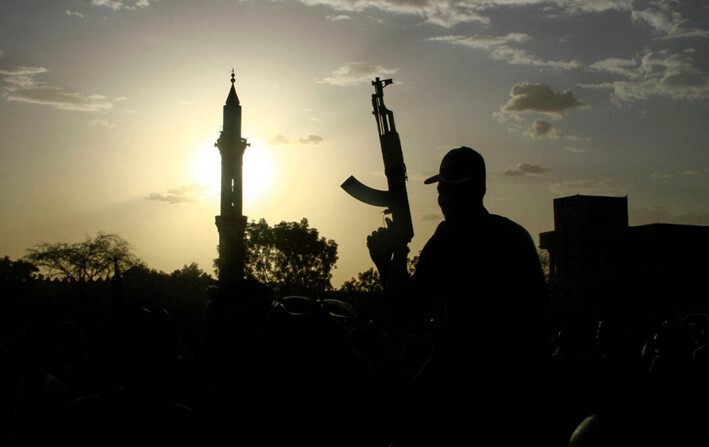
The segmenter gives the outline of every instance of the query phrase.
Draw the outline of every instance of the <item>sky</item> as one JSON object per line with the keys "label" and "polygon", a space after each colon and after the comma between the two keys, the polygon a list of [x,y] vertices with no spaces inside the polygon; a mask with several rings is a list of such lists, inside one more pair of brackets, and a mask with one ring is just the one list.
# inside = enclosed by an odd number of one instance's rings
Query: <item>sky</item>
{"label": "sky", "polygon": [[233,68],[242,109],[242,136],[250,142],[244,157],[244,213],[250,221],[264,218],[270,225],[304,218],[325,237],[337,241],[339,259],[332,278],[335,287],[373,266],[366,251],[366,236],[383,224],[383,210],[357,201],[339,187],[350,174],[373,188],[387,189],[376,127],[371,111],[372,80],[377,77],[395,80],[384,91],[384,101],[394,114],[408,171],[408,188],[415,235],[409,247],[415,256],[442,219],[434,187],[422,181],[437,172],[441,158],[451,148],[470,145],[485,157],[487,168],[486,209],[524,225],[538,244],[538,233],[553,230],[553,199],[578,194],[628,197],[630,226],[660,222],[709,226],[709,3],[698,1],[652,0],[278,0],[0,0],[0,255],[18,259],[39,242],[76,242],[102,231],[121,235],[149,267],[169,272],[194,262],[210,273],[219,238],[213,217],[219,213],[219,153],[215,147]]}

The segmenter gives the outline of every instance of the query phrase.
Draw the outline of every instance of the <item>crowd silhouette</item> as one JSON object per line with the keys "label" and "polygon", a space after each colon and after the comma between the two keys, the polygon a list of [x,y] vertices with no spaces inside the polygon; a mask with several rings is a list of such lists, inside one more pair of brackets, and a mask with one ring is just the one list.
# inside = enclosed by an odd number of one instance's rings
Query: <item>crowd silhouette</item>
{"label": "crowd silhouette", "polygon": [[[118,278],[114,287],[114,305],[100,349],[89,352],[90,341],[76,322],[55,320],[52,296],[43,300],[31,324],[14,335],[2,350],[1,386],[2,444],[8,446],[53,445],[274,445],[292,444],[396,447],[418,445],[515,445],[525,438],[537,445],[578,447],[609,445],[689,445],[690,440],[706,438],[709,359],[709,327],[705,318],[643,321],[630,312],[560,318],[547,328],[544,347],[536,360],[515,355],[522,340],[506,340],[504,370],[485,363],[493,357],[480,354],[486,343],[496,346],[497,333],[478,334],[483,339],[476,344],[447,326],[430,326],[402,332],[390,329],[380,321],[364,321],[344,302],[297,296],[277,296],[264,285],[247,280],[212,289],[205,311],[205,331],[198,349],[189,350],[179,341],[174,323],[165,309],[126,306]],[[515,382],[531,388],[520,389]]]}

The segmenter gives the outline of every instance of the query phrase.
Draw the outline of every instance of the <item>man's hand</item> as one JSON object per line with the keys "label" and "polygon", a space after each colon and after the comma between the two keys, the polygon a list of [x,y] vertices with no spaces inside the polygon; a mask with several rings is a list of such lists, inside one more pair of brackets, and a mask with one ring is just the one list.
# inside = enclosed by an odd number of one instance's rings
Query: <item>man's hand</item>
{"label": "man's hand", "polygon": [[395,243],[391,231],[386,228],[382,227],[372,233],[367,238],[367,246],[372,260],[377,267],[382,278],[385,278],[389,271],[395,248]]}

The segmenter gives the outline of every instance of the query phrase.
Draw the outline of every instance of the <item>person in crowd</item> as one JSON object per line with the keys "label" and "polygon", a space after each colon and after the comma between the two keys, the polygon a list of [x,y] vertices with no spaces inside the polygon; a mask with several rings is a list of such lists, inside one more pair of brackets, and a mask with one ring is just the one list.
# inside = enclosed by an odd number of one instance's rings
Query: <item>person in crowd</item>
{"label": "person in crowd", "polygon": [[[460,436],[467,435],[467,441],[489,434],[507,437],[519,435],[528,441],[534,438],[540,424],[531,423],[537,414],[540,373],[541,325],[547,290],[537,251],[529,233],[520,225],[507,218],[488,212],[483,202],[486,191],[486,169],[482,154],[466,146],[450,150],[441,161],[439,173],[425,180],[426,184],[437,184],[438,202],[444,218],[421,252],[413,275],[409,276],[397,261],[392,237],[387,228],[380,228],[368,237],[367,245],[389,296],[396,301],[401,312],[413,327],[433,323],[436,334],[433,354],[411,389],[411,413],[402,430],[401,445],[449,445],[461,442]],[[504,444],[513,440],[499,438],[494,442]],[[514,430],[502,428],[516,426]]]}
{"label": "person in crowd", "polygon": [[124,383],[119,387],[83,396],[70,403],[60,414],[52,435],[60,445],[87,446],[99,445],[112,446],[136,445],[141,446],[168,445],[180,446],[193,445],[196,431],[194,411],[170,398],[168,391],[175,368],[175,350],[177,342],[174,327],[168,313],[162,308],[142,308],[137,311],[127,332],[124,363]]}

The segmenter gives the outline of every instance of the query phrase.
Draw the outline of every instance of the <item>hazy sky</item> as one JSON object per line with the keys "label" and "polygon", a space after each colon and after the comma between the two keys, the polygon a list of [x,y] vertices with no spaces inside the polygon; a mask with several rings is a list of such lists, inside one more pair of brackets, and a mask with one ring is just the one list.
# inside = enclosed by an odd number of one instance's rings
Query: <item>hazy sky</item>
{"label": "hazy sky", "polygon": [[408,185],[415,231],[411,252],[416,255],[442,218],[436,203],[435,186],[422,185],[424,178],[435,173],[444,152],[465,144],[484,154],[488,170],[487,209],[523,224],[533,236],[553,229],[552,199],[576,194],[628,196],[631,225],[659,222],[709,225],[709,57],[709,4],[701,1],[561,0],[316,0],[248,1],[220,0],[0,0],[0,254],[17,259],[38,242],[77,241],[101,231],[117,233],[135,246],[137,255],[151,267],[169,272],[193,261],[211,273],[218,237],[213,217],[218,213],[219,153],[215,147],[232,67],[243,110],[243,135],[252,144],[245,153],[245,213],[250,220],[265,218],[271,224],[308,218],[311,226],[339,244],[339,259],[333,282],[336,286],[372,265],[365,248],[365,237],[383,223],[381,209],[361,204],[338,186],[351,174],[370,186],[386,189],[375,122],[371,114],[371,79],[391,76],[396,84],[385,89],[385,102],[394,112],[409,174]]}

